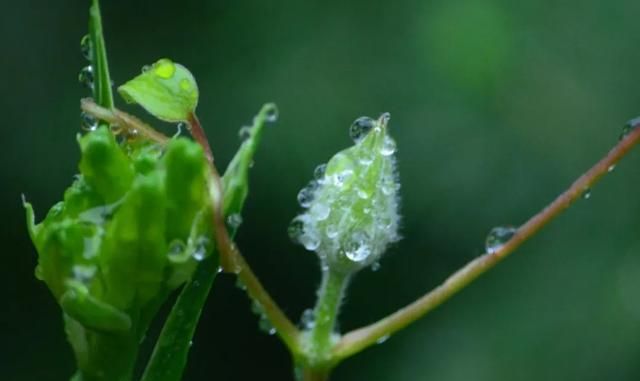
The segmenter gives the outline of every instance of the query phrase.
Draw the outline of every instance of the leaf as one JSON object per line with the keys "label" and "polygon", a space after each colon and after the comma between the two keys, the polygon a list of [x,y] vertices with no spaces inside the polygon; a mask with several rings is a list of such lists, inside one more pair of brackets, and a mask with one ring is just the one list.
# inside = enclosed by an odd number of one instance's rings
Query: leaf
{"label": "leaf", "polygon": [[[180,381],[186,364],[194,333],[212,284],[217,273],[215,269],[218,265],[218,255],[213,255],[198,265],[191,281],[184,286],[165,323],[141,381]],[[277,111],[275,104],[266,104],[254,119],[253,124],[249,131],[249,136],[242,144],[229,165],[223,177],[224,189],[224,215],[227,216],[241,212],[248,193],[248,172],[261,137],[266,122],[274,121]],[[235,234],[236,226],[229,226],[231,237]]]}
{"label": "leaf", "polygon": [[151,66],[144,69],[142,73],[118,88],[119,92],[128,103],[137,103],[151,114],[159,119],[169,122],[175,122],[188,121],[194,112],[198,102],[198,88],[194,77],[185,67],[164,57]]}
{"label": "leaf", "polygon": [[106,108],[113,108],[113,98],[105,44],[104,40],[100,10],[99,5],[99,0],[92,0],[92,4],[89,13],[89,38],[91,43],[89,53],[90,60],[93,67],[94,76],[94,82],[93,93],[97,104]]}

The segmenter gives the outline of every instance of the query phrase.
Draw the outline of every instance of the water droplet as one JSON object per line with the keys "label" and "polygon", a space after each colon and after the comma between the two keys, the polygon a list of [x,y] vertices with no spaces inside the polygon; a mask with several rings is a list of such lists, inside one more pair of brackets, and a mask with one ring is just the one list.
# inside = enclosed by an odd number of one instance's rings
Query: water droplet
{"label": "water droplet", "polygon": [[317,249],[320,245],[320,239],[314,234],[308,233],[302,234],[299,238],[300,243],[304,246],[306,250],[311,251],[313,251]]}
{"label": "water droplet", "polygon": [[196,241],[194,249],[192,256],[197,261],[201,261],[205,259],[207,254],[207,248],[209,243],[209,239],[207,237],[201,236]]}
{"label": "water droplet", "polygon": [[391,117],[389,112],[384,112],[379,118],[379,123],[382,127],[386,127]]}
{"label": "water droplet", "polygon": [[326,234],[328,238],[332,239],[338,236],[339,231],[336,225],[328,225],[326,228]]}
{"label": "water droplet", "polygon": [[243,291],[246,291],[246,286],[241,280],[238,276],[236,279],[235,286],[239,289]]}
{"label": "water droplet", "polygon": [[631,131],[640,126],[640,117],[636,117],[636,118],[629,120],[625,125],[619,137],[619,140],[622,140],[631,133]]}
{"label": "water droplet", "polygon": [[299,242],[299,238],[303,235],[304,231],[304,221],[302,217],[298,216],[292,220],[288,227],[288,233],[290,238],[293,242],[297,243]]}
{"label": "water droplet", "polygon": [[241,141],[244,141],[250,138],[251,134],[251,127],[247,126],[244,126],[240,128],[238,132],[238,135]]}
{"label": "water droplet", "polygon": [[323,179],[325,174],[327,165],[325,164],[321,164],[316,167],[314,171],[314,177],[316,180],[320,180]]}
{"label": "water droplet", "polygon": [[499,227],[496,227],[491,230],[488,235],[485,242],[485,249],[488,254],[492,254],[499,250],[504,244],[512,238],[517,231],[517,228],[510,226],[503,226]]}
{"label": "water droplet", "polygon": [[591,188],[585,188],[583,191],[582,195],[581,195],[584,200],[589,199],[591,196]]}
{"label": "water droplet", "polygon": [[326,220],[329,217],[331,209],[330,208],[327,204],[321,202],[317,202],[311,207],[310,212],[311,215],[315,220],[320,221]]}
{"label": "water droplet", "polygon": [[360,188],[357,188],[357,194],[359,198],[364,199],[368,199],[370,196],[367,192]]}
{"label": "water droplet", "polygon": [[352,170],[348,169],[334,175],[334,184],[339,187],[342,187],[345,183],[347,181],[351,178],[354,172]]}
{"label": "water droplet", "polygon": [[371,266],[371,270],[374,272],[378,271],[380,268],[381,267],[380,262],[376,262],[378,261],[374,262]]}
{"label": "water droplet", "polygon": [[365,156],[361,156],[359,159],[360,164],[365,165],[363,166],[368,166],[372,164],[374,160],[374,156],[370,155],[363,155]]}
{"label": "water droplet", "polygon": [[90,283],[94,276],[97,270],[96,266],[90,265],[74,265],[72,268],[72,272],[75,279],[85,284]]}
{"label": "water droplet", "polygon": [[141,67],[141,73],[145,73],[149,71],[151,69],[151,65],[145,65]]}
{"label": "water droplet", "polygon": [[81,40],[80,47],[82,56],[87,60],[90,61],[92,60],[92,43],[89,35],[87,33]]}
{"label": "water droplet", "polygon": [[82,68],[79,74],[78,79],[81,84],[82,85],[87,88],[93,90],[94,86],[94,77],[93,66],[89,65],[83,68]]}
{"label": "water droplet", "polygon": [[607,170],[610,174],[612,172],[616,169],[616,165],[614,164],[612,165],[610,165]]}
{"label": "water droplet", "polygon": [[81,112],[80,117],[81,124],[81,128],[86,131],[93,131],[97,129],[98,125],[98,123],[96,119],[91,115],[85,112]]}
{"label": "water droplet", "polygon": [[241,225],[243,221],[242,217],[239,213],[235,213],[230,215],[227,217],[227,224],[230,228],[235,229],[236,229]]}
{"label": "water droplet", "polygon": [[317,183],[313,182],[299,191],[297,198],[298,202],[302,208],[308,208],[311,204],[314,198],[315,191],[317,187]]}
{"label": "water droplet", "polygon": [[390,335],[387,335],[383,336],[376,340],[376,344],[382,344],[387,341],[390,337]]}
{"label": "water droplet", "polygon": [[171,259],[177,259],[181,257],[184,253],[186,249],[186,245],[185,244],[182,240],[176,239],[169,244],[168,253],[168,257]]}
{"label": "water droplet", "polygon": [[363,140],[366,135],[374,128],[376,122],[372,118],[368,117],[359,117],[354,121],[350,127],[349,134],[352,140],[356,143],[358,143]]}
{"label": "water droplet", "polygon": [[266,112],[265,116],[265,120],[269,123],[273,123],[276,122],[279,116],[279,111],[276,105],[272,104],[273,105],[270,105]]}
{"label": "water droplet", "polygon": [[189,347],[192,347],[193,345],[193,340],[190,340],[189,343]]}
{"label": "water droplet", "polygon": [[385,136],[382,146],[380,148],[380,154],[384,156],[389,156],[395,153],[396,149],[396,144],[394,140],[388,136]]}
{"label": "water droplet", "polygon": [[356,262],[360,262],[364,261],[368,258],[371,253],[371,248],[368,243],[369,240],[367,234],[360,232],[355,232],[350,242],[345,246],[344,253],[346,257],[352,261]]}
{"label": "water droplet", "polygon": [[168,79],[172,78],[175,73],[176,69],[175,64],[171,60],[167,59],[161,59],[155,63],[153,67],[154,74],[159,77],[163,79]]}
{"label": "water droplet", "polygon": [[312,309],[305,309],[302,314],[300,322],[301,323],[301,327],[305,330],[311,330],[314,326],[315,324],[314,313]]}

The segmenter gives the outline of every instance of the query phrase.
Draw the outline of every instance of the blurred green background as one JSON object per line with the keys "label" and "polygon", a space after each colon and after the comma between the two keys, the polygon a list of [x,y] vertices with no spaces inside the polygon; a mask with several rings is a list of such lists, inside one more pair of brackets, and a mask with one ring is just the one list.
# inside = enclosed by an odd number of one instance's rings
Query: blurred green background
{"label": "blurred green background", "polygon": [[[117,86],[137,74],[142,66],[165,56],[187,65],[199,81],[201,96],[199,111],[219,163],[228,162],[239,143],[237,132],[267,100],[279,104],[281,120],[266,133],[251,175],[252,189],[237,242],[261,279],[290,316],[296,318],[313,303],[319,274],[315,257],[289,241],[285,228],[298,211],[295,194],[309,179],[315,166],[349,144],[348,127],[357,116],[391,112],[391,132],[398,141],[404,239],[387,253],[378,272],[365,271],[356,277],[341,315],[341,328],[348,330],[373,321],[415,299],[482,251],[485,234],[495,225],[520,224],[555,197],[615,143],[625,121],[640,113],[640,2],[633,0],[562,2],[549,0],[243,1],[102,1],[104,24],[113,79]],[[420,322],[338,367],[333,379],[340,380],[640,380],[640,152],[628,156],[599,186],[502,264]],[[86,30],[88,1],[5,1],[0,16],[2,87],[2,141],[0,177],[3,224],[2,233],[0,370],[5,381],[66,380],[75,366],[64,336],[59,309],[45,286],[33,277],[37,257],[26,233],[20,193],[34,204],[39,219],[60,196],[76,172],[79,99],[88,95],[76,80],[83,64],[78,42]],[[292,379],[287,351],[277,339],[259,332],[247,300],[229,275],[218,278],[195,340],[185,380]]]}

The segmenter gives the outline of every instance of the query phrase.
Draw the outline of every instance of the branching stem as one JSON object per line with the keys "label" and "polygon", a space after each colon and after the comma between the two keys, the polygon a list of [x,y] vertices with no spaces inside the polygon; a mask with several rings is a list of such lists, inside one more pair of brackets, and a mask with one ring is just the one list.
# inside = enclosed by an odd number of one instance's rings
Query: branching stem
{"label": "branching stem", "polygon": [[640,122],[634,122],[629,131],[602,159],[580,177],[564,192],[540,212],[532,217],[518,229],[517,233],[499,249],[490,254],[485,254],[475,259],[449,277],[439,286],[405,307],[371,325],[346,333],[334,349],[333,354],[337,362],[351,356],[374,344],[379,340],[402,329],[423,316],[450,298],[514,251],[588,191],[623,157],[640,141]]}

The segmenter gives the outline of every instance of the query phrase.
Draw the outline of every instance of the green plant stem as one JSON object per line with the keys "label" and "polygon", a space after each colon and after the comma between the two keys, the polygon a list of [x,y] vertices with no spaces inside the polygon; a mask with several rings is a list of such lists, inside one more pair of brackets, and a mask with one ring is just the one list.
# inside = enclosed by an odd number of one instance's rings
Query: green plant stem
{"label": "green plant stem", "polygon": [[214,163],[213,155],[205,133],[197,117],[193,113],[189,121],[190,131],[195,140],[202,145],[209,158],[213,179],[210,186],[214,208],[213,219],[214,233],[220,256],[220,263],[223,270],[235,273],[246,288],[248,295],[262,307],[262,311],[280,337],[293,353],[298,351],[298,340],[299,332],[296,326],[291,322],[265,289],[259,280],[245,260],[237,247],[232,241],[224,221],[223,210],[224,203],[222,182]]}
{"label": "green plant stem", "polygon": [[89,11],[89,33],[91,44],[91,60],[94,72],[94,79],[93,90],[94,96],[98,104],[109,109],[114,105],[111,86],[111,81],[109,71],[103,32],[99,2],[98,0],[92,0],[92,4]]}
{"label": "green plant stem", "polygon": [[334,344],[334,339],[335,327],[339,308],[344,296],[344,294],[350,275],[341,273],[328,269],[323,272],[322,284],[318,293],[318,297],[314,311],[314,322],[309,337],[310,342],[308,344],[311,349],[310,360],[321,368],[325,368],[331,356],[331,350]]}
{"label": "green plant stem", "polygon": [[514,251],[577,200],[581,198],[585,192],[592,188],[606,173],[640,141],[640,127],[636,124],[623,139],[609,151],[607,155],[581,176],[564,192],[540,212],[532,217],[520,227],[514,236],[499,249],[490,254],[485,254],[475,259],[446,279],[442,284],[407,306],[373,324],[347,333],[334,348],[333,353],[334,358],[339,361],[353,355],[374,344],[379,340],[400,330],[417,320],[450,298]]}

